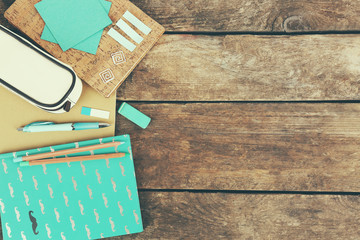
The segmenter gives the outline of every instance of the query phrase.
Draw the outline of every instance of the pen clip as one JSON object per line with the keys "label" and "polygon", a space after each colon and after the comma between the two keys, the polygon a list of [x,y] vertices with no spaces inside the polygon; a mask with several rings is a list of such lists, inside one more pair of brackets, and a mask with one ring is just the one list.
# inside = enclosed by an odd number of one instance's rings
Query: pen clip
{"label": "pen clip", "polygon": [[53,125],[56,123],[50,122],[44,122],[38,121],[40,122],[34,122],[27,125],[24,127],[33,126],[48,125]]}

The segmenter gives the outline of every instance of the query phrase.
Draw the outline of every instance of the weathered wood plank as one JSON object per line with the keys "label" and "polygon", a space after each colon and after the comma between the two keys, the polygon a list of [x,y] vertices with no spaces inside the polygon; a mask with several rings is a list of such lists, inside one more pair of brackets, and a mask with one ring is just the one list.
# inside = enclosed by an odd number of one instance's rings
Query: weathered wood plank
{"label": "weathered wood plank", "polygon": [[9,6],[10,8],[10,5],[15,1],[13,0],[0,0],[0,25],[2,25],[8,28],[13,28],[7,20],[5,19],[4,14],[4,13]]}
{"label": "weathered wood plank", "polygon": [[251,1],[241,0],[219,0],[215,1],[203,0],[183,0],[185,1],[171,0],[166,1],[158,0],[132,0],[133,3],[138,6],[160,23],[169,31],[207,31],[211,32],[216,31],[224,32],[235,31],[264,32],[273,31],[271,32],[315,31],[360,30],[360,0],[340,0],[336,1],[322,0],[314,0],[310,1],[302,0],[298,1],[278,0],[255,0]]}
{"label": "weathered wood plank", "polygon": [[226,190],[263,190],[286,191],[335,191],[360,192],[360,149],[360,104],[260,103],[207,103],[165,104],[133,103],[133,105],[153,119],[146,131],[141,129],[121,116],[117,117],[117,134],[129,133],[132,138],[132,142],[139,187],[145,189],[203,189]]}
{"label": "weathered wood plank", "polygon": [[360,73],[360,35],[311,35],[289,36],[253,36],[249,35],[237,36],[167,35],[153,48],[132,74],[119,89],[118,96],[120,100],[167,101],[238,101],[247,100],[251,101],[264,100],[330,100],[359,99]]}
{"label": "weathered wood plank", "polygon": [[[223,32],[270,32],[323,31],[343,31],[360,30],[360,17],[358,13],[360,10],[360,1],[356,0],[351,1],[347,0],[331,1],[326,0],[300,1],[272,0],[240,1],[236,0],[230,1],[221,0],[217,1],[199,0],[187,0],[183,1],[171,0],[167,1],[155,0],[133,0],[132,2],[153,18],[159,22],[169,31]],[[15,0],[0,0],[0,14],[12,4]],[[4,24],[3,14],[0,15],[0,24]]]}
{"label": "weathered wood plank", "polygon": [[360,239],[360,234],[359,226],[360,222],[360,196],[320,195],[279,195],[212,193],[180,193],[140,192],[143,221],[145,229],[143,233],[126,236],[108,238],[113,240],[118,239],[329,239]]}
{"label": "weathered wood plank", "polygon": [[359,226],[360,222],[360,196],[296,195],[250,195],[218,193],[145,193],[140,193],[145,232],[132,236],[111,238],[116,239],[337,239],[360,239],[360,234]]}

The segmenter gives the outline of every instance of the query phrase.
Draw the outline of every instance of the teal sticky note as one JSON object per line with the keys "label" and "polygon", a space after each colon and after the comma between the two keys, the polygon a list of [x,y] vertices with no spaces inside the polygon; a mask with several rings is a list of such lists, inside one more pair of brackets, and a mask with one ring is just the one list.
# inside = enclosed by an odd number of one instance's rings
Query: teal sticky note
{"label": "teal sticky note", "polygon": [[151,118],[147,116],[135,108],[125,102],[123,102],[118,111],[119,113],[142,128],[145,129],[149,124],[151,120]]}
{"label": "teal sticky note", "polygon": [[60,0],[62,1],[54,0],[44,0],[34,5],[47,26],[59,44],[63,51],[65,51],[93,35],[112,23],[106,12],[101,4],[98,0]]}
{"label": "teal sticky note", "polygon": [[[78,240],[89,239],[97,239],[142,232],[143,228],[135,174],[134,163],[132,155],[131,144],[129,135],[118,136],[32,149],[0,155],[0,205],[1,221],[4,240],[19,239],[35,240],[40,239],[74,239]],[[125,153],[125,157],[89,161],[51,164],[21,167],[19,163],[14,163],[12,158],[23,156],[106,143],[115,141],[124,143],[116,147],[99,149],[88,152],[69,154],[69,157],[75,156],[121,152]]]}
{"label": "teal sticky note", "polygon": [[[103,30],[101,30],[96,33],[88,38],[79,43],[73,47],[72,48],[82,51],[87,52],[92,54],[96,54],[97,49],[101,39]],[[51,42],[56,43],[58,43],[48,27],[45,25],[44,29],[41,36],[41,39]],[[109,13],[111,6],[112,3],[107,1],[99,0],[103,7],[106,12]]]}

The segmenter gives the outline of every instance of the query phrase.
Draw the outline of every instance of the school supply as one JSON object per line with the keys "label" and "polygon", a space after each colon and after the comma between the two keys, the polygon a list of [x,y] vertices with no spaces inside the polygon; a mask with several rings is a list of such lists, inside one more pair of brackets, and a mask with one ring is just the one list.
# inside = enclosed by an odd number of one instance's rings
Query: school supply
{"label": "school supply", "polygon": [[16,0],[10,8],[5,12],[5,16],[11,24],[18,28],[55,57],[64,62],[72,66],[77,75],[104,96],[109,97],[125,79],[146,54],[158,40],[165,30],[165,29],[130,2],[126,0],[113,0],[109,15],[113,22],[112,26],[105,28],[103,33],[98,50],[96,55],[88,54],[75,49],[70,49],[65,52],[56,44],[41,39],[42,30],[44,29],[45,24],[40,16],[34,6],[40,0]]}
{"label": "school supply", "polygon": [[14,158],[13,161],[15,162],[30,161],[40,159],[50,158],[77,153],[83,152],[96,150],[99,149],[109,148],[113,147],[117,148],[120,145],[125,143],[123,142],[110,142],[108,143],[104,143],[95,145],[91,145],[83,147],[77,147],[72,149],[68,149],[51,152],[30,155],[19,157]]}
{"label": "school supply", "polygon": [[26,100],[39,108],[54,113],[60,113],[67,112],[73,107],[80,97],[82,90],[82,84],[72,69],[68,66],[55,59],[55,58],[41,50],[31,43],[23,38],[4,27],[0,25],[0,85]]}
{"label": "school supply", "polygon": [[74,131],[83,130],[98,129],[108,127],[111,125],[107,123],[92,122],[70,123],[62,123],[56,124],[52,122],[35,122],[22,127],[17,129],[18,131],[27,132],[44,132],[65,131]]}
{"label": "school supply", "polygon": [[72,162],[86,161],[103,159],[107,159],[109,160],[115,158],[121,158],[125,157],[125,153],[113,153],[109,154],[104,154],[85,156],[71,157],[67,157],[48,159],[37,159],[29,161],[26,161],[20,162],[20,167],[24,167],[31,166],[47,164],[54,164]]}
{"label": "school supply", "polygon": [[[128,135],[113,137],[66,144],[22,151],[0,155],[0,203],[1,221],[4,240],[15,239],[96,239],[141,232],[143,229],[135,176],[130,140]],[[66,163],[50,164],[21,168],[18,163],[13,162],[14,157],[30,155],[38,153],[49,152],[104,143],[114,142],[125,142],[111,151],[103,149],[93,150],[94,154],[100,154],[122,152],[127,154],[123,157],[106,160],[98,160]],[[71,156],[77,156],[77,152]]]}
{"label": "school supply", "polygon": [[91,36],[104,29],[104,28],[112,23],[111,19],[108,17],[107,13],[101,3],[97,0],[81,0],[65,1],[43,0],[35,5],[35,7],[45,22],[47,27],[58,43],[64,52],[65,51]]}
{"label": "school supply", "polygon": [[125,102],[123,102],[118,111],[119,113],[120,114],[128,119],[137,125],[144,129],[148,126],[151,120],[151,118],[147,116],[135,108]]}
{"label": "school supply", "polygon": [[[116,123],[115,121],[116,111],[116,98],[115,94],[109,98],[105,98],[97,93],[94,89],[85,84],[81,98],[70,112],[61,114],[53,114],[34,107],[4,88],[0,87],[0,115],[5,117],[1,118],[0,130],[1,134],[0,141],[0,153],[16,151],[22,149],[28,149],[51,145],[55,145],[69,142],[80,141],[97,138],[114,136]],[[27,134],[17,131],[18,127],[27,125],[32,122],[41,121],[45,120],[55,122],[92,122],[95,118],[88,116],[80,115],[82,106],[90,106],[110,112],[110,118],[105,121],[112,126],[96,130],[82,131],[44,132],[33,134]]]}
{"label": "school supply", "polygon": [[[73,48],[82,51],[87,52],[95,55],[102,35],[103,29],[89,37],[72,47]],[[41,37],[41,39],[55,43],[59,43],[57,41],[51,32],[47,25],[45,25]],[[99,0],[102,6],[108,15],[112,3],[104,0]]]}
{"label": "school supply", "polygon": [[101,118],[106,119],[110,118],[109,117],[110,113],[107,111],[91,108],[86,107],[82,107],[81,114],[89,116]]}

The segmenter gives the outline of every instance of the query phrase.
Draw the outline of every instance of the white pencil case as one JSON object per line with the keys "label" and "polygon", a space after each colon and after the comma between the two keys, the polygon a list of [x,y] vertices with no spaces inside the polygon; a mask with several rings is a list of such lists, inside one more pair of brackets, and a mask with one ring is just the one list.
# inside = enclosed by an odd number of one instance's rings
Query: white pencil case
{"label": "white pencil case", "polygon": [[74,71],[69,66],[64,64],[23,38],[4,27],[0,25],[0,85],[6,88],[36,106],[49,112],[56,113],[68,112],[75,104],[78,100],[82,91],[82,84],[80,78],[79,80]]}

